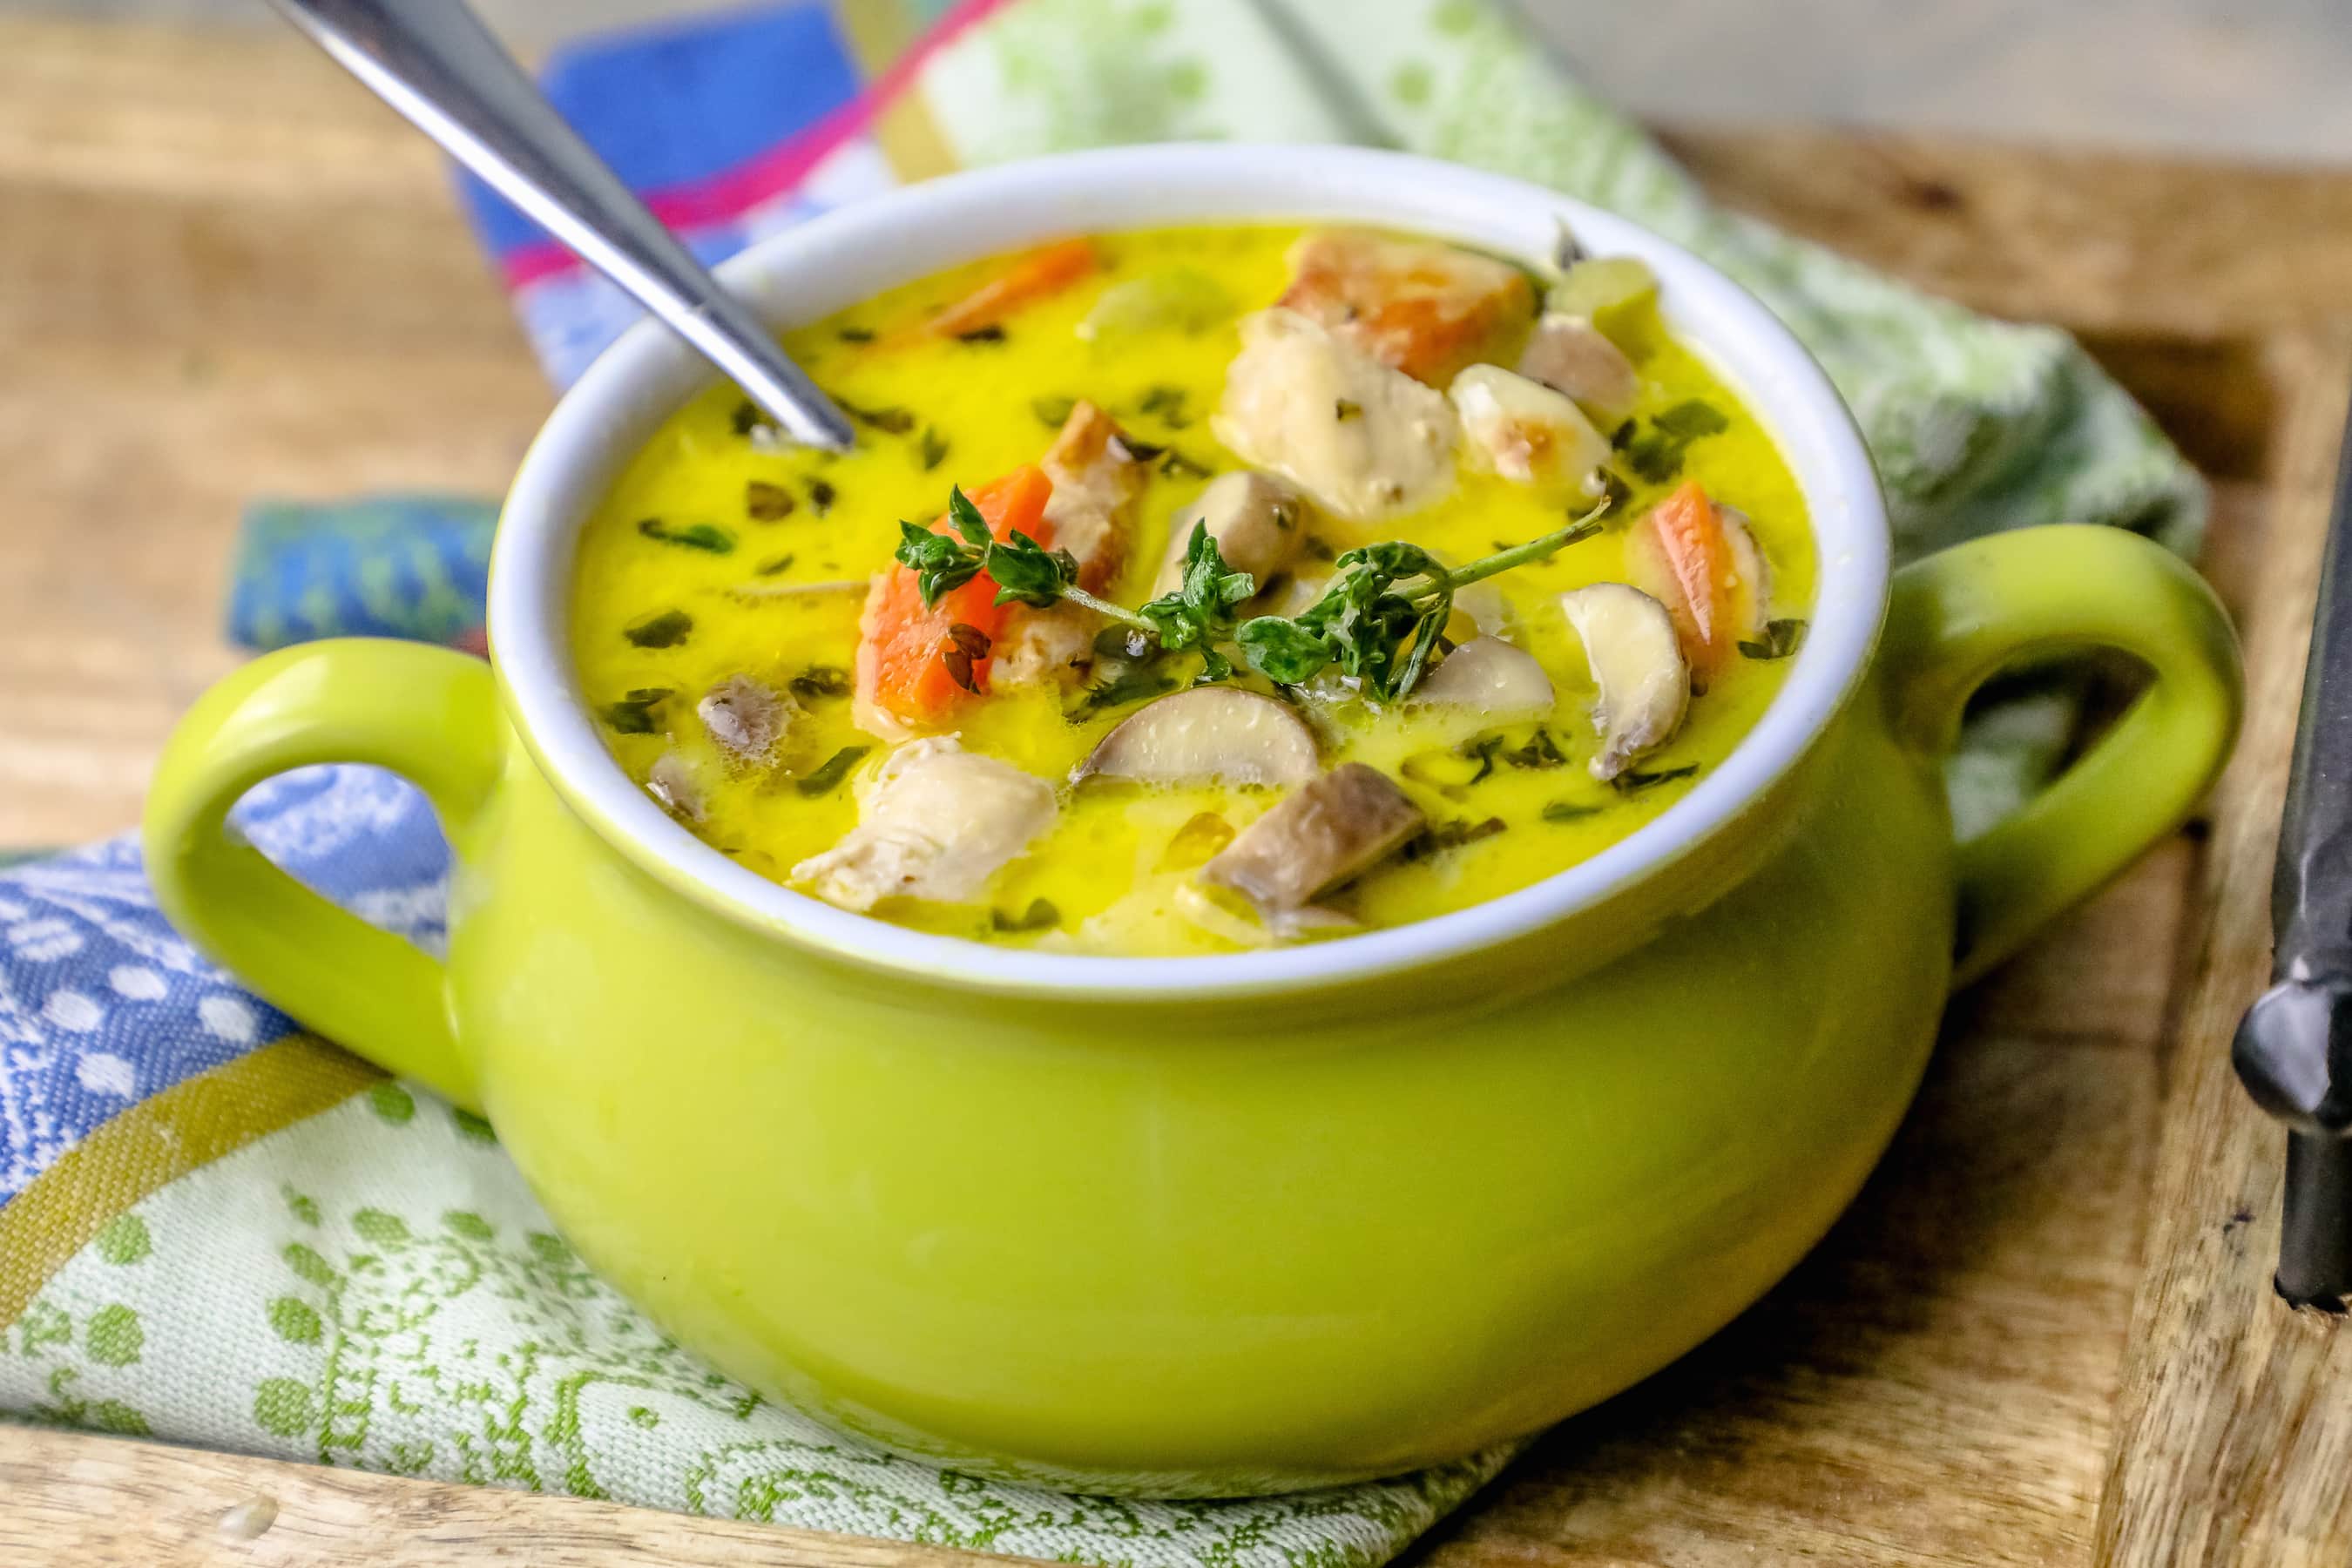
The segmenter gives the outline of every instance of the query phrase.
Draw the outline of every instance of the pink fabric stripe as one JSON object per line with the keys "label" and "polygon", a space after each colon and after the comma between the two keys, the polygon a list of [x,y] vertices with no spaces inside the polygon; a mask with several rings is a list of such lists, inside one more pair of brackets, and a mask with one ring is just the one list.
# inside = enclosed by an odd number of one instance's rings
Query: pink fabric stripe
{"label": "pink fabric stripe", "polygon": [[[935,53],[1012,0],[961,0],[926,34],[891,64],[866,92],[812,126],[743,163],[705,180],[644,195],[648,209],[674,230],[691,230],[727,223],[763,202],[795,188],[824,157],[864,131],[916,78],[921,68]],[[509,251],[502,264],[509,289],[517,289],[545,278],[579,269],[583,264],[558,242],[549,238]]]}

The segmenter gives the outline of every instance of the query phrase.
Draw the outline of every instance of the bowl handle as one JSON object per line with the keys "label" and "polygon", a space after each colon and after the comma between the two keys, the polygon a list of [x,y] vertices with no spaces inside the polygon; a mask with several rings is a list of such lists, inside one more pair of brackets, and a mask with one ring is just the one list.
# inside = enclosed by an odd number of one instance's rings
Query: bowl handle
{"label": "bowl handle", "polygon": [[1958,847],[1958,920],[1953,984],[1967,984],[2015,951],[2036,928],[2099,888],[2185,821],[2225,763],[2236,733],[2244,693],[2239,644],[2224,610],[2207,584],[2177,556],[2137,535],[2110,526],[2063,525],[2017,530],[1963,543],[1906,567],[1895,575],[1883,653],[1898,731],[1911,745],[1937,758],[1952,751],[1969,697],[2004,667],[2066,651],[2112,647],[2144,663],[2153,679],[2122,718],[2058,779],[2015,813]]}
{"label": "bowl handle", "polygon": [[406,776],[427,795],[455,849],[463,857],[500,775],[506,746],[493,675],[484,661],[446,648],[394,640],[347,638],[308,643],[256,659],[208,690],[173,733],[151,790],[142,831],[147,868],[161,910],[194,944],[300,1022],[394,1073],[415,1078],[467,1109],[479,1110],[476,1088],[454,1034],[443,966],[404,938],[369,924],[300,884],[226,827],[227,813],[247,792],[268,777],[299,766],[329,762],[376,763]]}

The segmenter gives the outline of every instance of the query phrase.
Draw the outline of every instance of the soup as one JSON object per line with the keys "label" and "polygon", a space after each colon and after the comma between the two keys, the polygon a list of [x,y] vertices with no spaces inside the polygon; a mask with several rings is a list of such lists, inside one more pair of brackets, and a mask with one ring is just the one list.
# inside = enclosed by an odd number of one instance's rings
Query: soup
{"label": "soup", "polygon": [[859,427],[851,452],[795,448],[728,387],[678,411],[627,467],[581,537],[571,635],[583,686],[621,766],[705,842],[770,879],[877,919],[979,941],[1108,955],[1204,954],[1404,924],[1512,892],[1585,859],[1649,823],[1729,752],[1770,701],[1803,637],[1815,569],[1802,496],[1762,426],[1661,322],[1648,270],[1631,258],[1570,257],[1542,272],[1413,237],[1253,224],[1079,238],[926,278],[786,334],[785,344]]}

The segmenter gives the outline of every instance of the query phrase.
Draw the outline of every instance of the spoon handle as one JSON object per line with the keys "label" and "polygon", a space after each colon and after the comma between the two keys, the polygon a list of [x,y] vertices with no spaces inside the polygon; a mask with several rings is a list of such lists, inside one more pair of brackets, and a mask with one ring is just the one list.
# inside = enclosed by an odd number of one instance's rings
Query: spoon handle
{"label": "spoon handle", "polygon": [[837,450],[850,446],[854,433],[846,418],[783,353],[763,326],[716,281],[553,109],[462,0],[275,0],[280,10],[351,72],[473,172],[647,308],[731,378],[797,442]]}

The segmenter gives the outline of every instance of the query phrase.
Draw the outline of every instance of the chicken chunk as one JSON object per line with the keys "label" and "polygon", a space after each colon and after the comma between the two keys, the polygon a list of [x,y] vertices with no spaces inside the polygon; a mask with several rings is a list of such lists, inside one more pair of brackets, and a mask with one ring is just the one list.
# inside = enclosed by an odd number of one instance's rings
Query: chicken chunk
{"label": "chicken chunk", "polygon": [[1569,397],[1526,377],[1488,364],[1472,366],[1455,378],[1448,395],[1461,422],[1470,453],[1477,464],[1516,482],[1562,490],[1589,489],[1590,477],[1610,457],[1610,445]]}
{"label": "chicken chunk", "polygon": [[795,865],[792,877],[825,901],[853,911],[866,911],[885,898],[898,897],[946,902],[970,902],[997,871],[1050,827],[1057,813],[1055,791],[1045,781],[995,758],[963,751],[955,736],[937,736],[901,744],[858,789],[860,823],[833,848]]}
{"label": "chicken chunk", "polygon": [[1155,596],[1181,587],[1190,539],[1196,524],[1204,527],[1231,569],[1250,574],[1262,588],[1296,555],[1306,536],[1307,502],[1292,485],[1271,475],[1239,469],[1213,479],[1194,503],[1178,513],[1171,525],[1169,548],[1151,591]]}
{"label": "chicken chunk", "polygon": [[1270,469],[1297,483],[1327,513],[1353,521],[1371,521],[1425,505],[1451,485],[1456,418],[1444,395],[1365,353],[1298,312],[1276,307],[1253,315],[1242,326],[1242,351],[1229,365],[1223,402],[1213,426],[1219,439],[1254,467]]}
{"label": "chicken chunk", "polygon": [[1520,270],[1494,258],[1444,244],[1391,238],[1360,230],[1339,229],[1310,233],[1295,246],[1289,258],[1294,279],[1276,303],[1310,318],[1377,360],[1432,386],[1444,386],[1464,367],[1492,355],[1510,332],[1531,319],[1536,304],[1533,288]]}
{"label": "chicken chunk", "polygon": [[1295,792],[1254,822],[1202,868],[1202,881],[1231,888],[1247,897],[1268,920],[1302,910],[1323,893],[1354,879],[1391,854],[1425,827],[1424,816],[1384,773],[1360,763],[1350,763],[1322,775]]}
{"label": "chicken chunk", "polygon": [[1585,318],[1549,311],[1539,320],[1518,362],[1517,373],[1570,398],[1600,427],[1612,432],[1631,416],[1642,392],[1639,374],[1625,353]]}
{"label": "chicken chunk", "polygon": [[[1056,547],[1068,550],[1079,563],[1078,584],[1090,592],[1103,592],[1116,578],[1130,554],[1137,507],[1148,479],[1148,466],[1129,454],[1113,418],[1094,404],[1081,401],[1073,409],[1040,465],[1054,488],[1044,512]],[[991,687],[1006,689],[1068,679],[1088,663],[1098,617],[1065,601],[1047,607],[1021,606],[1013,611],[993,651]]]}

